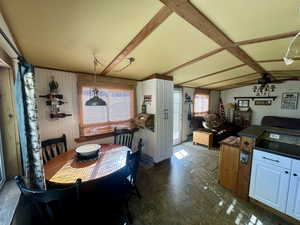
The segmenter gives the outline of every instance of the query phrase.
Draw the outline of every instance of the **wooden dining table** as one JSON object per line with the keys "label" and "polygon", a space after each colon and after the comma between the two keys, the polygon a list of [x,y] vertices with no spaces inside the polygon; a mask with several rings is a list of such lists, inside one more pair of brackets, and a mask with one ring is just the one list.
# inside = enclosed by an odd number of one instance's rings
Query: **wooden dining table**
{"label": "wooden dining table", "polygon": [[75,150],[68,150],[67,152],[63,153],[48,161],[44,166],[45,177],[47,181],[48,181],[60,184],[69,184],[74,183],[79,178],[84,182],[95,180],[106,176],[115,173],[125,167],[126,161],[127,152],[131,151],[128,147],[112,144],[101,144],[101,150],[100,148],[98,159],[92,160],[82,161],[78,161]]}

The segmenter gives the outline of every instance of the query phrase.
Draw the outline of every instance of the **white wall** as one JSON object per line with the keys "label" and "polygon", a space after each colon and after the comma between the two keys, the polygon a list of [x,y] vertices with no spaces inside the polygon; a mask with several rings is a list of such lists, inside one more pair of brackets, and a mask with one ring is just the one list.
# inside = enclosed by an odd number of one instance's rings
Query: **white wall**
{"label": "white wall", "polygon": [[[49,88],[48,84],[52,76],[59,84],[59,92],[64,95],[64,100],[69,103],[62,105],[62,111],[67,113],[71,113],[73,116],[60,119],[50,119],[49,115],[50,113],[50,107],[46,105],[46,98],[38,98],[39,124],[41,139],[42,140],[59,137],[63,134],[66,134],[67,138],[68,148],[74,148],[79,145],[85,144],[87,143],[76,143],[74,139],[79,137],[79,127],[77,95],[77,78],[75,73],[64,72],[53,70],[49,70],[36,68],[35,71],[36,85],[37,95],[44,95],[49,93]],[[113,143],[113,138],[98,139],[100,140],[90,141],[93,143]]]}
{"label": "white wall", "polygon": [[[250,106],[253,112],[252,115],[252,124],[256,125],[260,125],[261,119],[265,116],[276,116],[287,117],[300,118],[300,113],[299,98],[298,101],[298,110],[287,110],[281,109],[281,98],[283,92],[300,92],[300,81],[288,81],[281,84],[276,84],[276,88],[272,95],[273,96],[278,96],[276,100],[272,102],[272,105],[268,106],[258,106],[254,105],[254,101],[250,100]],[[226,90],[221,92],[221,96],[225,107],[229,103],[234,103],[234,97],[251,96],[255,96],[252,90],[253,85],[249,86],[238,88]],[[226,112],[226,107],[225,110]]]}

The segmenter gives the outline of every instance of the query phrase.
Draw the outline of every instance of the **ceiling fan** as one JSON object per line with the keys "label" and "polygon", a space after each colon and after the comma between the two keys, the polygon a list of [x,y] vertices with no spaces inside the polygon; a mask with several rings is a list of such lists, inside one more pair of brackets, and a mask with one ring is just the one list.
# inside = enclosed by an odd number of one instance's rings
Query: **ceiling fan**
{"label": "ceiling fan", "polygon": [[261,85],[261,87],[265,87],[268,84],[278,84],[282,83],[286,81],[293,80],[299,80],[300,78],[300,77],[295,76],[291,76],[286,78],[280,79],[276,78],[270,73],[263,73],[259,79],[257,80],[257,84]]}
{"label": "ceiling fan", "polygon": [[258,96],[269,96],[271,92],[274,92],[276,87],[274,84],[279,84],[289,80],[299,80],[300,77],[291,77],[280,79],[275,78],[271,73],[264,73],[260,76],[262,77],[258,79],[257,82],[258,85],[255,85],[253,88],[253,92]]}

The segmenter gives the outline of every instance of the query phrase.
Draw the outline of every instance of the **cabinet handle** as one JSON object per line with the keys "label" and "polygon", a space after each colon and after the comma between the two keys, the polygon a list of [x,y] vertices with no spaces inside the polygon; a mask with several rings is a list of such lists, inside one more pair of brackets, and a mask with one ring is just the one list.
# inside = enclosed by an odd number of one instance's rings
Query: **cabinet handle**
{"label": "cabinet handle", "polygon": [[295,172],[293,175],[294,176],[298,176]]}
{"label": "cabinet handle", "polygon": [[290,172],[286,171],[284,172],[287,174]]}
{"label": "cabinet handle", "polygon": [[264,159],[275,162],[279,163],[281,161],[272,159],[271,158],[263,157],[263,159]]}

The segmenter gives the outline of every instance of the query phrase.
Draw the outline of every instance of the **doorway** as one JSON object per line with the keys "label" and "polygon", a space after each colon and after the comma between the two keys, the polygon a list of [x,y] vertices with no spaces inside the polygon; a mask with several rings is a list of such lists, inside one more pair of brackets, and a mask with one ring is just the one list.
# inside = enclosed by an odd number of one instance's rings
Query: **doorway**
{"label": "doorway", "polygon": [[182,89],[180,88],[175,88],[173,92],[173,115],[173,145],[176,145],[181,143],[182,131]]}

